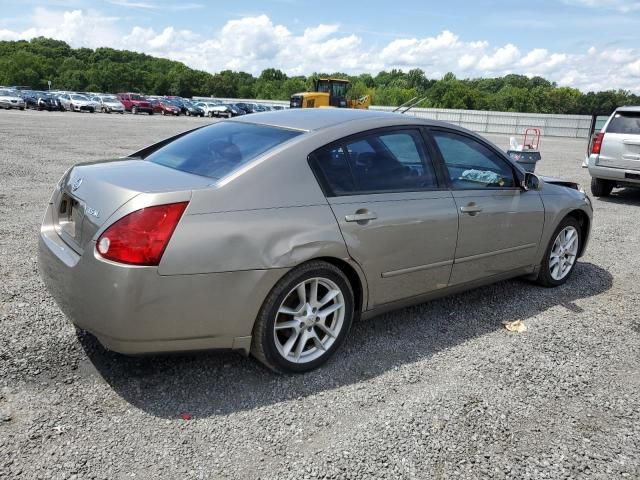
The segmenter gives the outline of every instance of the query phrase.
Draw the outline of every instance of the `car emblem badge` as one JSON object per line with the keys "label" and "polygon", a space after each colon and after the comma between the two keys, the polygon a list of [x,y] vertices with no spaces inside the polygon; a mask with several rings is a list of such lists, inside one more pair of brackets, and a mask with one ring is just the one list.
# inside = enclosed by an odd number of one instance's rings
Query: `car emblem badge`
{"label": "car emblem badge", "polygon": [[81,178],[79,178],[75,180],[72,185],[72,192],[75,192],[81,186],[83,179]]}

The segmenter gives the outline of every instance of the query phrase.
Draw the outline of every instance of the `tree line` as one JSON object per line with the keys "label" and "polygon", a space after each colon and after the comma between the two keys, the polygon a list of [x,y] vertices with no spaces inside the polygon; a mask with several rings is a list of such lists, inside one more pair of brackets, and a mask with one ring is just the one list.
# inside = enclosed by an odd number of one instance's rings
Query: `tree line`
{"label": "tree line", "polygon": [[179,62],[130,51],[107,48],[72,48],[63,41],[41,37],[26,41],[0,41],[0,86],[24,85],[37,89],[47,89],[50,80],[54,89],[100,92],[140,92],[151,95],[204,96],[288,100],[293,93],[312,90],[316,78],[327,75],[349,79],[352,83],[351,96],[371,95],[373,105],[397,106],[415,97],[424,98],[421,107],[539,113],[580,114],[609,114],[618,106],[640,104],[639,96],[623,90],[613,90],[584,93],[575,88],[561,87],[539,76],[533,77],[512,74],[497,78],[458,79],[453,73],[448,73],[441,79],[429,79],[421,69],[382,71],[375,75],[364,73],[357,76],[336,72],[330,74],[318,73],[308,76],[289,76],[274,67],[266,69],[257,77],[245,72],[226,70],[215,73],[192,69]]}

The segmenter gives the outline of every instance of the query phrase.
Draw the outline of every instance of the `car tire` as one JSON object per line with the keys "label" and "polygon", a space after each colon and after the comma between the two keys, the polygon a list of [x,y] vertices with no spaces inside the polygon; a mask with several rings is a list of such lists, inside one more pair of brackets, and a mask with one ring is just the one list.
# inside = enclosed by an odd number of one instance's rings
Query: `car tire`
{"label": "car tire", "polygon": [[591,181],[591,192],[594,196],[599,197],[606,197],[610,195],[615,185],[613,181],[607,180],[602,179],[593,177]]}
{"label": "car tire", "polygon": [[131,110],[132,114],[137,115],[138,113],[138,108],[135,106],[133,106]]}
{"label": "car tire", "polygon": [[[345,340],[354,317],[354,296],[352,287],[346,275],[337,267],[324,261],[310,261],[288,272],[274,287],[266,298],[259,312],[253,331],[251,350],[252,355],[271,370],[281,373],[303,373],[319,367],[331,358]],[[329,311],[326,315],[322,316],[322,311]],[[321,301],[331,296],[330,300]]]}
{"label": "car tire", "polygon": [[188,111],[184,114],[187,116],[190,116],[191,115],[189,111],[187,110]]}
{"label": "car tire", "polygon": [[161,113],[164,117],[166,114],[164,110],[162,110]]}
{"label": "car tire", "polygon": [[[546,287],[556,287],[562,285],[569,279],[575,268],[580,250],[583,242],[581,228],[577,219],[571,216],[566,216],[558,226],[554,232],[545,253],[536,282],[540,285]],[[571,231],[571,237],[567,236]]]}

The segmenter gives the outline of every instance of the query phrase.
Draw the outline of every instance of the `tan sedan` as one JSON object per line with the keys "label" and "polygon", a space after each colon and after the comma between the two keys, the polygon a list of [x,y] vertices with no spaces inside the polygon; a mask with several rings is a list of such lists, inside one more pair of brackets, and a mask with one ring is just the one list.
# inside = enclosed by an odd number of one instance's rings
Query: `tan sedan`
{"label": "tan sedan", "polygon": [[588,198],[575,183],[542,179],[524,172],[499,149],[478,135],[448,124],[382,112],[339,109],[318,109],[269,112],[220,122],[168,139],[123,159],[80,164],[69,170],[56,186],[40,232],[40,268],[48,288],[72,323],[96,336],[107,348],[127,354],[228,348],[252,354],[274,371],[305,372],[326,362],[342,344],[354,320],[511,277],[528,276],[544,286],[559,286],[569,278],[587,244],[593,212]]}

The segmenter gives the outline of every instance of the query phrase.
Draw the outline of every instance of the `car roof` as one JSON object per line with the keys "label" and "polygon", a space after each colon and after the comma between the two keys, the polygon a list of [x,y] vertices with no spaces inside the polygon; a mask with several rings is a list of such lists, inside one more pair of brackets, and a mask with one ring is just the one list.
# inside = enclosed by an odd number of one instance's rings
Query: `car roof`
{"label": "car roof", "polygon": [[[334,108],[310,108],[308,109],[292,109],[276,111],[268,111],[232,120],[247,123],[259,124],[305,131],[317,131],[343,123],[371,119],[382,119],[387,118],[397,120],[399,114],[373,110]],[[430,124],[428,120],[419,119],[415,117],[405,116],[407,123]]]}
{"label": "car roof", "polygon": [[640,106],[624,106],[617,109],[616,108],[616,112],[640,112]]}

